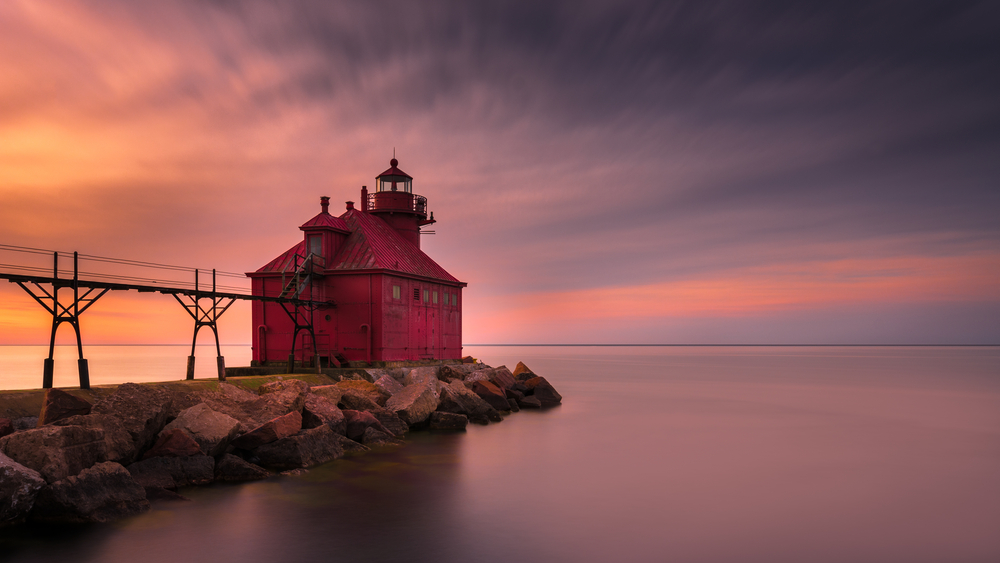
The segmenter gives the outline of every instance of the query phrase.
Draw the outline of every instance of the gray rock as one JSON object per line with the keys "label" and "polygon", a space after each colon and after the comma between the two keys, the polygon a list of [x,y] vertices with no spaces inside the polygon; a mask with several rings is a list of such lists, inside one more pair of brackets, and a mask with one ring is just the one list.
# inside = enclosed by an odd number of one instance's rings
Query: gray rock
{"label": "gray rock", "polygon": [[353,391],[345,391],[341,397],[340,401],[337,406],[343,410],[370,411],[380,408],[378,404],[372,401],[364,395]]}
{"label": "gray rock", "polygon": [[[360,396],[379,406],[383,406],[391,394],[387,393],[380,387],[369,381],[357,380],[359,381],[341,381],[334,385],[343,391],[345,396],[348,395]],[[344,397],[342,397],[340,402],[344,402]]]}
{"label": "gray rock", "polygon": [[485,367],[487,368],[478,369],[467,375],[464,381],[470,384],[477,381],[490,381],[494,376],[494,370],[491,368]]}
{"label": "gray rock", "polygon": [[104,437],[104,431],[98,428],[88,428],[77,426],[45,426],[38,428],[19,432],[0,438],[0,450],[18,463],[39,472],[44,479],[49,483],[64,479],[107,459],[107,448]]}
{"label": "gray rock", "polygon": [[106,460],[125,465],[129,464],[135,460],[137,452],[132,438],[119,418],[105,414],[89,414],[73,416],[53,422],[53,426],[76,426],[103,430],[106,453]]}
{"label": "gray rock", "polygon": [[395,436],[402,436],[409,430],[409,426],[397,415],[393,412],[384,408],[380,408],[370,412],[389,433]]}
{"label": "gray rock", "polygon": [[420,367],[412,368],[404,377],[403,383],[404,387],[419,383],[424,383],[425,385],[429,385],[433,382],[439,381],[438,374],[440,367],[438,366],[424,366]]}
{"label": "gray rock", "polygon": [[346,422],[343,412],[333,403],[327,399],[319,395],[313,394],[306,395],[305,405],[303,411],[303,428],[309,429],[323,425],[327,425],[337,433],[342,435],[346,434]]}
{"label": "gray rock", "polygon": [[[406,387],[391,397],[386,404],[386,408],[393,412],[411,427],[426,421],[431,413],[437,409],[439,401],[432,388],[421,380]],[[432,381],[439,382],[435,375]]]}
{"label": "gray rock", "polygon": [[263,468],[230,454],[224,454],[215,465],[215,481],[238,482],[264,479],[269,477],[270,473]]}
{"label": "gray rock", "polygon": [[217,456],[223,453],[231,440],[236,437],[241,428],[240,421],[227,415],[214,411],[206,403],[200,403],[181,412],[178,417],[167,425],[164,430],[180,429],[186,431],[201,447],[203,453],[210,456]]}
{"label": "gray rock", "polygon": [[113,462],[102,462],[75,475],[53,483],[39,493],[31,514],[32,519],[51,522],[96,523],[108,522],[142,513],[150,508],[145,491],[120,464]]}
{"label": "gray rock", "polygon": [[114,416],[121,420],[124,428],[131,436],[137,452],[141,453],[150,447],[165,424],[171,408],[172,396],[170,392],[160,387],[149,385],[140,385],[132,383],[126,383],[119,386],[113,393],[94,404],[91,414],[105,414]]}
{"label": "gray rock", "polygon": [[429,419],[429,428],[433,430],[446,430],[450,431],[465,430],[468,423],[468,419],[465,415],[446,412],[437,411],[432,413]]}
{"label": "gray rock", "polygon": [[511,389],[515,384],[516,380],[510,370],[505,366],[501,366],[494,369],[493,377],[489,380],[501,390]]}
{"label": "gray rock", "polygon": [[311,393],[317,396],[323,397],[335,405],[339,403],[344,390],[336,385],[326,385],[322,386],[315,386],[311,388]]}
{"label": "gray rock", "polygon": [[17,431],[22,431],[38,427],[38,417],[29,416],[27,417],[21,417],[17,418],[12,421],[15,433]]}
{"label": "gray rock", "polygon": [[471,423],[486,424],[490,422],[500,422],[502,418],[499,412],[472,391],[461,381],[456,380],[446,385],[442,392],[438,411],[447,412],[466,415]]}
{"label": "gray rock", "polygon": [[192,485],[202,485],[212,482],[214,475],[215,460],[211,457],[203,455],[182,457],[155,457],[139,461],[129,465],[127,469],[137,483],[143,487],[158,487],[168,489]]}
{"label": "gray rock", "polygon": [[280,470],[309,467],[321,464],[343,456],[344,449],[336,433],[328,426],[324,425],[312,429],[304,430],[297,434],[257,448],[253,453],[262,466]]}
{"label": "gray rock", "polygon": [[372,413],[364,411],[346,410],[343,411],[346,422],[346,436],[352,440],[361,441],[364,434],[368,428],[373,427],[382,432],[392,434],[388,429],[384,427]]}
{"label": "gray rock", "polygon": [[508,398],[507,401],[509,408],[510,412],[519,412],[520,408],[519,407],[516,399],[512,398]]}
{"label": "gray rock", "polygon": [[32,508],[38,492],[47,484],[38,472],[16,462],[0,452],[0,526],[21,522]]}

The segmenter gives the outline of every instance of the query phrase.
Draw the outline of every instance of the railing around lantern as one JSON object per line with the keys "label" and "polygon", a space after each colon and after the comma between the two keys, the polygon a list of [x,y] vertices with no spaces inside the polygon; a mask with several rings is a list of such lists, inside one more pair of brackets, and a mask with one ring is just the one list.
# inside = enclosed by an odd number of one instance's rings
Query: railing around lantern
{"label": "railing around lantern", "polygon": [[[368,194],[368,211],[410,211],[423,215],[427,215],[427,198],[416,194],[408,194],[411,198],[400,197],[406,192],[372,192]],[[393,196],[387,197],[381,195],[384,194],[393,194]]]}

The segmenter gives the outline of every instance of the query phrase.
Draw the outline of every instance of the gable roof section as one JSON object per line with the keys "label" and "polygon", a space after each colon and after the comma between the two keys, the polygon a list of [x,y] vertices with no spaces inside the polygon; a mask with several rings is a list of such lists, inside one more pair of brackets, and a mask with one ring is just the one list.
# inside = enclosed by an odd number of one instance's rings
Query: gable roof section
{"label": "gable roof section", "polygon": [[[345,212],[341,217],[330,217],[340,222],[350,233],[325,271],[385,270],[455,283],[461,283],[422,251],[404,239],[381,218],[356,209]],[[300,260],[306,255],[306,242],[302,241],[255,272],[259,273],[292,271],[296,254]]]}
{"label": "gable roof section", "polygon": [[326,212],[321,212],[307,222],[300,226],[300,229],[315,228],[330,228],[348,233],[349,229],[346,223],[342,218],[333,216]]}
{"label": "gable roof section", "polygon": [[405,240],[381,218],[355,209],[346,212],[341,218],[345,220],[351,232],[335,257],[329,269],[338,270],[381,269],[457,283],[461,283],[414,245]]}

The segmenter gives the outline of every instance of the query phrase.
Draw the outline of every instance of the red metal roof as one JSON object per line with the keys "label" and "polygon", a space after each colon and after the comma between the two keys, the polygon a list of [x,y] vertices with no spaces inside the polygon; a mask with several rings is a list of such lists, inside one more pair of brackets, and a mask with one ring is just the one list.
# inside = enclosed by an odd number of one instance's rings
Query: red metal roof
{"label": "red metal roof", "polygon": [[[343,271],[380,269],[456,283],[461,283],[417,247],[404,239],[381,218],[353,208],[334,220],[341,222],[350,234],[341,245],[326,271]],[[302,241],[258,270],[257,273],[291,271],[296,254],[302,259],[306,254],[306,242]]]}
{"label": "red metal roof", "polygon": [[333,216],[326,212],[321,212],[299,227],[302,229],[320,227],[326,227],[342,231],[346,233],[350,232],[349,228],[342,218]]}
{"label": "red metal roof", "polygon": [[385,171],[377,176],[376,179],[377,179],[383,176],[387,176],[391,175],[396,176],[402,176],[411,179],[413,178],[404,172],[397,168],[398,161],[394,157],[390,162],[390,168]]}

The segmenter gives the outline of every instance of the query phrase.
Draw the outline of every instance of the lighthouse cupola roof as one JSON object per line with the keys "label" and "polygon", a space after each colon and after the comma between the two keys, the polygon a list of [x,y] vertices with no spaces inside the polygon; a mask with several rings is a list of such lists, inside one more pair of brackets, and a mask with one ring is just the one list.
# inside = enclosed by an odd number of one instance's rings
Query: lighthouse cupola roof
{"label": "lighthouse cupola roof", "polygon": [[390,159],[390,167],[376,177],[376,191],[380,192],[387,191],[401,191],[407,193],[412,193],[412,177],[401,170],[397,166],[399,161],[395,158]]}

